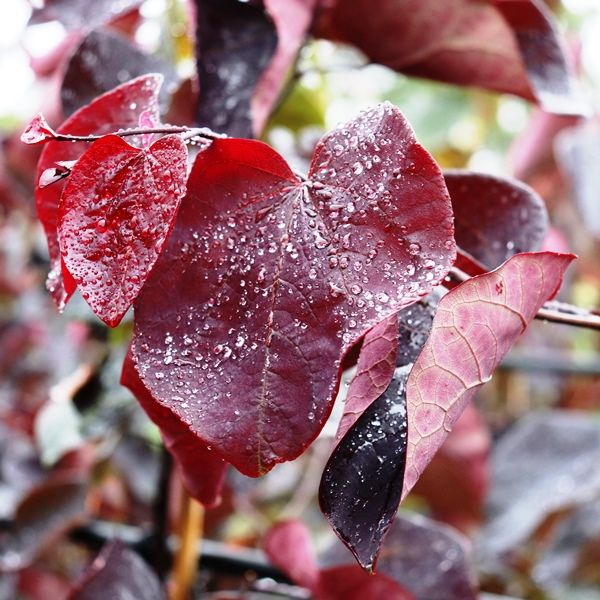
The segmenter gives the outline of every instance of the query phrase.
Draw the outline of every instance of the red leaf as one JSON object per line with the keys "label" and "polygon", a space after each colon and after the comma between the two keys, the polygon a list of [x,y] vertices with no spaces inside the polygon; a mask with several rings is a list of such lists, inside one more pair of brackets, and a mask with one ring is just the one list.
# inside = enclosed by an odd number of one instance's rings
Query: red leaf
{"label": "red leaf", "polygon": [[93,143],[77,162],[64,189],[59,209],[58,224],[59,243],[64,263],[76,282],[84,298],[98,316],[110,326],[117,326],[140,290],[159,255],[170,231],[185,190],[187,163],[187,148],[179,135],[164,136],[145,150],[131,146],[120,137],[109,135]]}
{"label": "red leaf", "polygon": [[168,245],[137,302],[133,357],[145,385],[156,400],[179,416],[197,436],[246,475],[259,476],[279,462],[297,457],[320,431],[328,415],[339,381],[340,364],[344,354],[371,326],[426,294],[444,277],[455,256],[450,205],[438,167],[419,144],[398,109],[382,104],[329,134],[317,145],[308,182],[300,182],[279,155],[262,143],[245,140],[217,140],[197,158],[188,183],[188,191]]}
{"label": "red leaf", "polygon": [[251,103],[253,132],[258,136],[262,133],[268,118],[283,88],[290,70],[305,39],[312,21],[316,0],[289,0],[285,3],[278,0],[265,0],[265,5],[268,13],[274,21],[277,33],[277,45],[273,56],[268,66],[262,73],[255,88]]}
{"label": "red leaf", "polygon": [[35,144],[42,143],[55,138],[57,133],[51,128],[42,114],[37,114],[32,120],[22,134],[20,138],[23,143],[30,144]]}
{"label": "red leaf", "polygon": [[396,363],[398,340],[398,320],[397,315],[391,315],[368,332],[364,338],[357,363],[356,372],[349,386],[344,406],[344,411],[336,435],[336,441],[342,439],[346,433],[368,406],[380,396],[388,386],[394,373]]}
{"label": "red leaf", "polygon": [[[58,128],[58,133],[80,135],[108,133],[123,128],[137,127],[140,113],[146,110],[153,112],[158,120],[158,94],[162,81],[162,75],[146,75],[128,82],[97,98],[93,102],[77,111]],[[43,188],[37,187],[35,194],[38,215],[46,234],[50,256],[51,270],[46,284],[60,310],[63,309],[75,289],[75,282],[63,281],[60,263],[60,253],[57,234],[59,201],[66,181],[60,181]],[[36,181],[46,169],[55,168],[57,163],[78,159],[90,145],[84,142],[72,143],[50,141],[46,145],[39,159],[36,175]]]}
{"label": "red leaf", "polygon": [[501,92],[507,92],[540,102],[547,110],[577,114],[582,108],[572,94],[569,70],[547,10],[536,0],[491,0],[486,2],[465,0],[387,0],[380,2],[375,11],[370,0],[336,0],[331,11],[326,11],[317,33],[357,45],[371,60],[405,73],[462,85],[475,85]]}
{"label": "red leaf", "polygon": [[319,578],[319,569],[309,535],[309,531],[302,522],[293,520],[279,522],[269,530],[264,541],[264,550],[271,563],[288,576],[293,582],[314,592],[318,588]]}
{"label": "red leaf", "polygon": [[221,493],[227,469],[227,464],[207,448],[172,411],[158,403],[154,400],[142,382],[131,356],[131,349],[127,354],[124,362],[121,382],[128,387],[138,400],[151,419],[160,427],[163,440],[166,447],[173,456],[180,468],[184,485],[191,496],[207,507],[213,507],[219,504],[221,499]]}
{"label": "red leaf", "polygon": [[478,387],[490,379],[492,373],[516,339],[520,336],[544,302],[552,298],[560,286],[565,269],[575,257],[571,255],[542,252],[516,255],[495,271],[470,279],[450,291],[440,302],[433,324],[432,333],[410,373],[407,386],[408,443],[403,498],[407,495],[453,426]]}
{"label": "red leaf", "polygon": [[543,200],[529,187],[515,180],[461,170],[449,170],[444,173],[454,212],[456,244],[488,269],[495,269],[511,256],[518,253],[539,250],[547,231],[548,223],[547,213]]}

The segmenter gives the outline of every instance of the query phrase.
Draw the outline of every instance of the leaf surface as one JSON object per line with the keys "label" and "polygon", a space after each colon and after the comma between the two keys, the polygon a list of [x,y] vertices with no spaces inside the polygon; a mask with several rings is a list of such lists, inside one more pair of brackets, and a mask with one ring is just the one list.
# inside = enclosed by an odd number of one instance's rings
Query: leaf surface
{"label": "leaf surface", "polygon": [[251,102],[254,90],[263,72],[273,57],[277,44],[277,34],[273,23],[262,7],[235,0],[195,0],[197,16],[197,42],[196,47],[198,76],[200,83],[200,96],[197,114],[198,124],[229,135],[247,138],[253,137]]}
{"label": "leaf surface", "polygon": [[117,540],[105,545],[96,559],[84,573],[76,588],[69,597],[69,600],[104,600],[108,598],[122,600],[132,599],[139,600],[164,600],[166,596],[156,575],[143,559],[134,552],[125,547],[123,543]]}
{"label": "leaf surface", "polygon": [[[77,111],[58,128],[58,133],[78,135],[99,134],[108,133],[123,128],[137,127],[141,113],[148,110],[158,122],[158,93],[163,80],[161,75],[146,75],[126,83],[97,98],[93,102]],[[58,307],[62,310],[77,287],[69,274],[64,272],[61,265],[60,252],[57,235],[59,202],[66,183],[63,179],[43,188],[36,187],[35,198],[38,216],[45,230],[50,258],[51,270],[46,284]],[[90,144],[82,142],[73,143],[50,141],[45,146],[38,163],[36,174],[36,181],[48,169],[54,168],[58,162],[77,160],[87,149]]]}
{"label": "leaf surface", "polygon": [[447,170],[444,175],[452,203],[455,219],[455,233],[457,245],[482,264],[488,269],[495,269],[511,256],[518,253],[536,251],[540,249],[548,228],[548,216],[543,200],[532,189],[516,180],[461,170]]}
{"label": "leaf surface", "polygon": [[[142,380],[152,396],[188,424],[192,432],[245,474],[256,476],[268,471],[274,464],[297,457],[320,431],[330,411],[337,387],[342,356],[367,330],[401,308],[417,301],[444,277],[455,256],[449,200],[438,167],[418,143],[398,109],[381,104],[324,137],[316,149],[308,182],[300,182],[280,156],[263,143],[246,140],[217,140],[196,159],[174,231],[137,303],[133,356]],[[171,293],[181,300],[176,307],[171,300]]]}
{"label": "leaf surface", "polygon": [[187,148],[179,135],[164,136],[147,148],[141,149],[130,145],[118,136],[110,135],[95,141],[77,162],[63,191],[58,218],[59,243],[64,264],[72,275],[83,297],[98,316],[110,326],[117,326],[139,292],[162,249],[175,218],[181,199],[185,193],[187,162]]}
{"label": "leaf surface", "polygon": [[577,115],[582,108],[573,95],[568,68],[547,8],[536,0],[495,0],[483,1],[461,0],[384,0],[375,11],[369,0],[337,0],[330,11],[325,11],[317,33],[335,39],[354,44],[372,60],[407,74],[463,85],[474,85],[501,92],[507,92],[540,102],[546,110]]}

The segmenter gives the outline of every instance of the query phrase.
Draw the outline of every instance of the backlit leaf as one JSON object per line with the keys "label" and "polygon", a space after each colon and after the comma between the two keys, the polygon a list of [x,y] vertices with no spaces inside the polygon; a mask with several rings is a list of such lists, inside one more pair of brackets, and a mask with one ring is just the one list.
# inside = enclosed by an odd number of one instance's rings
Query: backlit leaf
{"label": "backlit leaf", "polygon": [[258,476],[279,462],[297,457],[322,429],[336,394],[342,357],[366,331],[391,314],[417,301],[444,277],[455,256],[449,199],[438,167],[418,143],[397,108],[381,104],[324,137],[316,149],[308,181],[301,182],[278,154],[262,143],[245,140],[217,140],[197,157],[188,184],[188,191],[171,237],[136,305],[136,326],[132,352],[141,378],[151,395],[188,425],[191,431],[245,474]]}

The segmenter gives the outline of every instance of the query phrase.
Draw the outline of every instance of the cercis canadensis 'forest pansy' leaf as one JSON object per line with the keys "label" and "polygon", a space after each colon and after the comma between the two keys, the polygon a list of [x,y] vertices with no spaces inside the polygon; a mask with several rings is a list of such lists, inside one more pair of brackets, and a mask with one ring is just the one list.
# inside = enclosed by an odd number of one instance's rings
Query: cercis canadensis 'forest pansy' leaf
{"label": "cercis canadensis 'forest pansy' leaf", "polygon": [[[405,498],[451,429],[476,389],[487,380],[510,347],[521,334],[545,301],[553,297],[561,284],[564,271],[574,256],[546,253],[517,254],[495,271],[470,279],[455,288],[439,301],[428,339],[427,328],[434,311],[433,307],[419,315],[400,313],[401,322],[398,366],[388,389],[370,405],[338,444],[324,471],[320,491],[321,507],[334,529],[365,568],[373,569],[384,536],[401,499]],[[417,312],[418,305],[403,312]]]}
{"label": "cercis canadensis 'forest pansy' leaf", "polygon": [[336,0],[330,10],[325,10],[316,33],[320,35],[356,45],[372,60],[407,74],[463,85],[475,85],[501,92],[507,92],[540,102],[546,110],[562,113],[579,114],[582,109],[581,103],[573,94],[569,70],[547,8],[539,0],[493,0],[489,1],[455,0],[382,0],[374,11],[370,0]]}
{"label": "cercis canadensis 'forest pansy' leaf", "polygon": [[457,246],[489,269],[494,269],[514,254],[539,250],[546,235],[548,227],[548,218],[546,209],[543,201],[534,190],[516,180],[462,170],[448,170],[443,173],[451,197],[455,220],[455,235]]}
{"label": "cercis canadensis 'forest pansy' leaf", "polygon": [[58,218],[59,243],[64,264],[73,277],[83,297],[98,316],[110,326],[117,326],[139,292],[162,249],[175,218],[181,199],[185,193],[185,184],[187,172],[187,147],[179,135],[166,135],[148,147],[141,149],[130,145],[120,137],[109,135],[95,141],[76,163],[63,191]]}
{"label": "cercis canadensis 'forest pansy' leaf", "polygon": [[455,257],[450,201],[437,164],[417,142],[409,125],[395,107],[385,104],[372,108],[324,137],[316,148],[308,180],[300,181],[281,157],[265,144],[248,140],[218,139],[197,157],[188,182],[188,191],[167,246],[137,301],[133,358],[143,383],[156,401],[169,408],[207,445],[245,474],[258,477],[279,462],[296,458],[319,433],[329,413],[339,382],[341,359],[367,329],[426,294],[443,279]]}
{"label": "cercis canadensis 'forest pansy' leaf", "polygon": [[251,102],[254,90],[265,68],[273,57],[277,44],[277,35],[273,22],[262,7],[236,0],[195,0],[197,16],[197,42],[196,47],[198,75],[200,86],[199,104],[196,119],[199,124],[229,135],[247,138],[253,137]]}
{"label": "cercis canadensis 'forest pansy' leaf", "polygon": [[160,428],[162,437],[166,447],[175,459],[179,467],[183,482],[190,495],[207,507],[216,506],[220,501],[222,488],[226,474],[227,464],[213,452],[209,450],[201,440],[190,431],[188,425],[182,421],[168,408],[155,401],[141,380],[129,350],[124,362],[121,380],[133,393],[149,416]]}
{"label": "cercis canadensis 'forest pansy' leaf", "polygon": [[[151,74],[132,80],[97,98],[93,102],[77,111],[58,128],[58,133],[77,135],[102,134],[138,126],[140,114],[150,110],[158,123],[158,94],[163,79],[161,75]],[[47,286],[58,308],[62,310],[75,290],[75,283],[61,267],[61,261],[57,230],[58,224],[58,208],[65,181],[61,180],[45,187],[36,186],[35,197],[38,216],[44,228],[47,238],[51,270],[48,277]],[[59,163],[78,159],[88,148],[90,144],[83,142],[70,143],[51,141],[45,145],[38,163],[36,174],[36,181],[48,169],[53,169]]]}

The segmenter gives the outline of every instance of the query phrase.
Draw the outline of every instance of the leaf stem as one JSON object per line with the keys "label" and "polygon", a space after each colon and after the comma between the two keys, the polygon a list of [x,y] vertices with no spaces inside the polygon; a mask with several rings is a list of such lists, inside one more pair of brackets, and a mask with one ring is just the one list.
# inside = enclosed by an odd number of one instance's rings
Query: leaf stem
{"label": "leaf stem", "polygon": [[101,135],[96,134],[82,135],[74,135],[57,133],[52,139],[52,141],[69,142],[92,142],[111,134],[120,137],[124,137],[149,134],[168,134],[181,133],[186,134],[185,139],[197,138],[211,141],[217,139],[226,137],[225,135],[217,133],[207,128],[192,128],[184,126],[164,126],[153,128],[136,128],[128,129]]}
{"label": "leaf stem", "polygon": [[[596,330],[600,330],[600,315],[592,311],[589,311],[567,303],[552,301],[548,301],[539,310],[535,317],[535,319],[556,323]],[[455,267],[450,270],[449,276],[461,283],[471,279],[470,275]]]}

